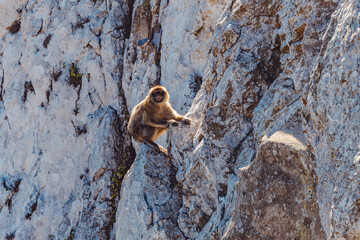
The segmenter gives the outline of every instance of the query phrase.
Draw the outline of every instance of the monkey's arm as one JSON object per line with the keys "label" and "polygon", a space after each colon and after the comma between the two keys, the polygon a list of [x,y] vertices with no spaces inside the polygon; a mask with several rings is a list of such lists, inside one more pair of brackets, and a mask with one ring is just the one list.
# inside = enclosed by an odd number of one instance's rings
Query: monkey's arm
{"label": "monkey's arm", "polygon": [[191,123],[191,119],[188,118],[184,116],[177,114],[176,114],[173,119],[176,121],[181,122],[182,122],[187,125],[190,125]]}
{"label": "monkey's arm", "polygon": [[177,113],[177,111],[172,108],[170,104],[168,104],[167,107],[167,114],[169,117],[170,118],[169,123],[174,126],[177,126],[176,122],[182,122],[187,125],[189,125],[191,124],[191,120],[188,118],[184,116]]}
{"label": "monkey's arm", "polygon": [[168,121],[164,120],[159,121],[151,120],[146,120],[148,121],[144,121],[143,124],[148,126],[157,127],[165,128],[168,127],[169,124]]}
{"label": "monkey's arm", "polygon": [[142,124],[145,125],[153,127],[156,127],[165,128],[169,126],[169,122],[166,120],[155,120],[145,112],[144,111],[142,118]]}

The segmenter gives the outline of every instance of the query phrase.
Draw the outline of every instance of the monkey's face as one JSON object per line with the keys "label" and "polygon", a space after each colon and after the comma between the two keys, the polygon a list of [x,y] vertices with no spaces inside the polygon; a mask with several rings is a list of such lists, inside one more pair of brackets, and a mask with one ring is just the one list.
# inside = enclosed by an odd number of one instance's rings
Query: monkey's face
{"label": "monkey's face", "polygon": [[153,99],[156,103],[160,103],[160,102],[164,101],[166,93],[161,89],[155,89],[152,93],[152,97]]}

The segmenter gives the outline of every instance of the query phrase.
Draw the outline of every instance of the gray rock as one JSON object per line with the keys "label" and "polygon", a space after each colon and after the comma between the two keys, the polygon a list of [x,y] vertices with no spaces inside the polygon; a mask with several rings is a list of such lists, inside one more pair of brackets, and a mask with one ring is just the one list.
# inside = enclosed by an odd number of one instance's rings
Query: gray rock
{"label": "gray rock", "polygon": [[122,185],[121,195],[116,218],[116,239],[183,239],[184,237],[178,226],[177,221],[180,208],[182,204],[182,195],[181,188],[176,179],[176,169],[173,164],[171,159],[167,155],[156,150],[144,144],[138,149],[137,156]]}
{"label": "gray rock", "polygon": [[[0,239],[281,239],[359,239],[360,232],[359,123],[359,3],[353,0],[287,1],[224,0],[196,1],[188,0],[166,1],[157,0],[19,1],[1,0],[0,8]],[[169,89],[173,108],[192,119],[192,125],[172,127],[158,142],[168,150],[161,153],[131,140],[126,128],[130,110],[147,95],[148,88],[160,83]]]}

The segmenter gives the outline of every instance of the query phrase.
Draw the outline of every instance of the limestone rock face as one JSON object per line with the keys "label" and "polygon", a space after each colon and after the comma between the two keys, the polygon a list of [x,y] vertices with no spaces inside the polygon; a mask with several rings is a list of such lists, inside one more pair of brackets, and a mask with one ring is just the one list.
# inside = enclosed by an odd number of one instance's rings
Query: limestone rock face
{"label": "limestone rock face", "polygon": [[180,208],[182,204],[182,193],[176,178],[176,170],[170,158],[165,154],[160,154],[149,146],[142,144],[138,151],[136,160],[127,174],[122,186],[121,198],[118,207],[116,230],[117,239],[184,239],[183,233],[179,229],[177,222]]}
{"label": "limestone rock face", "polygon": [[[0,239],[264,239],[360,239],[360,152],[359,148],[360,106],[359,66],[360,62],[360,4],[354,0],[267,1],[249,0],[176,0],[102,0],[20,1],[0,0]],[[167,149],[160,151],[132,140],[126,129],[130,111],[147,95],[148,89],[157,84],[162,84],[168,89],[174,109],[192,119],[192,125],[172,127],[157,142]]]}
{"label": "limestone rock face", "polygon": [[0,129],[0,220],[0,239],[104,239],[115,238],[113,227],[120,188],[121,172],[123,168],[128,169],[136,156],[129,136],[125,129],[128,110],[121,85],[122,61],[127,29],[126,20],[131,21],[131,14],[126,1],[34,1],[0,1],[0,8]]}

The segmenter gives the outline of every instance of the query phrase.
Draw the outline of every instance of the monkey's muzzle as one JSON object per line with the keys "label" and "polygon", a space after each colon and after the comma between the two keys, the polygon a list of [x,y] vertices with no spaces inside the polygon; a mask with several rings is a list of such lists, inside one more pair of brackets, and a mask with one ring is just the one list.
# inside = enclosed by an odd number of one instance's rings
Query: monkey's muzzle
{"label": "monkey's muzzle", "polygon": [[156,103],[157,102],[161,102],[163,100],[163,96],[159,95],[156,95],[155,98]]}

